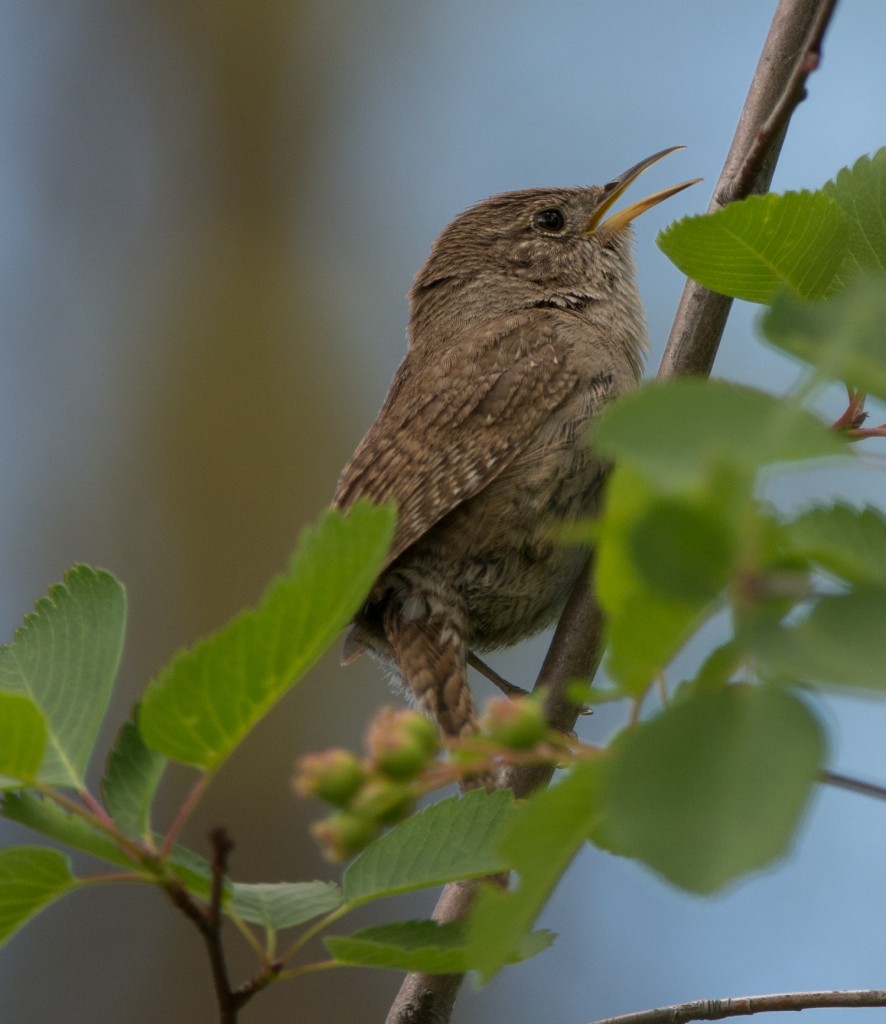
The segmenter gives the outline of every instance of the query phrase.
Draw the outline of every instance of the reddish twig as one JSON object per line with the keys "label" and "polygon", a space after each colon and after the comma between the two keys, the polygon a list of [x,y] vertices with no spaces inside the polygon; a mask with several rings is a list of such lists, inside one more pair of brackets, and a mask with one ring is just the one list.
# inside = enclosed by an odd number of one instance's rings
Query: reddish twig
{"label": "reddish twig", "polygon": [[873,427],[866,428],[862,427],[868,415],[864,407],[866,397],[864,393],[848,387],[848,399],[847,408],[833,424],[831,430],[842,432],[848,437],[854,440],[861,440],[869,438],[886,436],[886,423]]}
{"label": "reddish twig", "polygon": [[168,857],[173,848],[178,836],[206,791],[212,778],[211,773],[203,772],[199,776],[179,808],[171,825],[164,838],[161,850],[161,856]]}
{"label": "reddish twig", "polygon": [[868,416],[865,410],[865,394],[853,388],[847,388],[847,408],[834,423],[831,428],[837,431],[858,429]]}

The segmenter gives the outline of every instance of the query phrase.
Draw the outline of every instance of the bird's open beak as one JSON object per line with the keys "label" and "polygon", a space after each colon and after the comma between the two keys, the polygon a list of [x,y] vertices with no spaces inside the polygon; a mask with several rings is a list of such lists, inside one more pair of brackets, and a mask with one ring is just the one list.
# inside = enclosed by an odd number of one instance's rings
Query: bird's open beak
{"label": "bird's open beak", "polygon": [[703,179],[693,179],[664,189],[634,203],[616,213],[603,222],[603,218],[610,208],[634,181],[649,167],[671,153],[685,147],[675,146],[659,152],[634,165],[604,187],[604,197],[590,219],[586,230],[588,234],[598,232],[606,236],[611,236],[619,232],[638,216],[647,210],[688,187]]}

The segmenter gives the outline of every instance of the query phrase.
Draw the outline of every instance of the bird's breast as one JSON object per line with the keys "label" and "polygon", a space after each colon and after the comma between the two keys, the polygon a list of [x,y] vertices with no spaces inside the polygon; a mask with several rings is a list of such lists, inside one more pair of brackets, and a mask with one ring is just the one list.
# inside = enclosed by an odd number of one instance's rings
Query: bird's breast
{"label": "bird's breast", "polygon": [[452,511],[401,557],[400,562],[412,564],[430,579],[445,578],[459,594],[467,612],[469,643],[477,649],[486,650],[509,645],[542,629],[555,619],[583,564],[585,551],[556,542],[556,524],[592,514],[606,468],[580,444],[565,443],[565,436],[551,437],[552,443],[533,446],[516,459],[484,489]]}

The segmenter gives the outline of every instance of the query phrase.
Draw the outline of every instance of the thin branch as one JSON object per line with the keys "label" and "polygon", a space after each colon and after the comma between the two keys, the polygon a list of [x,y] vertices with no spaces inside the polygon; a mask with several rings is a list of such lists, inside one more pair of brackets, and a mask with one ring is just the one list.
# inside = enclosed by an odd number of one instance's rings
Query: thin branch
{"label": "thin branch", "polygon": [[204,772],[198,778],[185,798],[164,838],[161,850],[161,856],[165,858],[169,856],[178,837],[208,787],[212,777],[209,772]]}
{"label": "thin branch", "polygon": [[341,967],[341,962],[335,959],[331,959],[324,961],[317,961],[292,969],[279,972],[279,980],[289,980],[309,974],[339,968]]}
{"label": "thin branch", "polygon": [[876,427],[870,428],[850,428],[847,432],[847,436],[855,440],[862,440],[877,437],[882,437],[886,436],[886,422]]}
{"label": "thin branch", "polygon": [[[277,959],[284,964],[290,961],[314,936],[323,931],[340,918],[353,910],[353,904],[344,903],[337,908],[320,918],[296,938],[292,943]],[[286,971],[288,977],[290,972]]]}
{"label": "thin branch", "polygon": [[229,855],[233,847],[233,842],[224,826],[216,826],[210,833],[210,840],[213,848],[211,894],[210,903],[204,914],[204,925],[201,929],[206,945],[219,1007],[221,1024],[235,1024],[238,1007],[233,1004],[230,982],[221,938],[222,904]]}
{"label": "thin branch", "polygon": [[832,786],[886,801],[886,787],[873,783],[830,771],[822,772],[822,782]]}
{"label": "thin branch", "polygon": [[844,991],[815,991],[752,996],[721,1000],[699,1000],[597,1020],[593,1024],[682,1024],[695,1020],[720,1020],[730,1017],[751,1015],[764,1012],[787,1011],[799,1011],[807,1009],[834,1008],[879,1007],[886,1006],[886,990],[848,990]]}
{"label": "thin branch", "polygon": [[[51,786],[41,785],[39,783],[34,786],[43,797],[55,803],[76,817],[88,822],[111,838],[133,862],[142,864],[144,857],[151,852],[136,840],[124,833],[100,804],[90,794],[87,807],[62,791]],[[82,798],[87,795],[84,791],[79,794]]]}
{"label": "thin branch", "polygon": [[732,192],[726,202],[745,196],[754,191],[761,176],[765,171],[770,150],[775,146],[780,147],[788,124],[795,109],[807,97],[806,82],[810,74],[819,68],[821,60],[823,38],[834,12],[838,0],[823,0],[813,18],[803,50],[783,91],[774,108],[757,133],[732,186]]}
{"label": "thin branch", "polygon": [[79,794],[84,803],[91,813],[110,834],[118,834],[119,830],[111,817],[100,802],[86,789],[81,789]]}
{"label": "thin branch", "polygon": [[[836,0],[780,0],[754,75],[736,131],[708,209],[713,212],[738,199],[768,190],[792,112],[804,97],[807,77],[819,66],[822,40],[834,11]],[[690,279],[686,284],[659,370],[659,377],[692,374],[706,375],[710,372],[733,299],[711,292]]]}
{"label": "thin branch", "polygon": [[217,825],[210,832],[209,836],[213,851],[211,889],[210,902],[207,915],[207,922],[209,927],[217,929],[221,926],[225,878],[227,874],[229,856],[234,847],[234,843],[227,830],[223,825]]}
{"label": "thin branch", "polygon": [[[386,1024],[447,1024],[450,1019],[455,1000],[463,978],[461,974],[442,975],[438,974],[410,973],[405,978],[386,1018]],[[466,919],[479,890],[479,882],[475,881],[449,883],[445,886],[434,910],[433,919],[439,922],[452,922]]]}
{"label": "thin branch", "polygon": [[259,991],[268,985],[281,971],[282,965],[278,963],[269,964],[235,990],[231,988],[221,933],[223,921],[223,899],[229,856],[234,844],[224,826],[216,826],[209,835],[213,850],[210,903],[205,909],[176,878],[165,882],[166,891],[173,903],[194,923],[204,940],[210,964],[219,1012],[219,1024],[236,1024],[240,1009]]}

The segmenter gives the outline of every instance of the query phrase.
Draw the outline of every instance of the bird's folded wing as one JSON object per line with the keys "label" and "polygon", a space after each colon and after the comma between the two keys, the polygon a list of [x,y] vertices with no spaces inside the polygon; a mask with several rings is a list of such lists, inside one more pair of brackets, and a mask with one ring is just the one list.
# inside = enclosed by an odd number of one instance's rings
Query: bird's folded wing
{"label": "bird's folded wing", "polygon": [[[580,384],[571,355],[574,320],[560,311],[534,309],[492,323],[462,337],[439,356],[434,366],[427,365],[428,354],[411,349],[400,366],[380,414],[341,475],[333,504],[345,510],[360,497],[379,503],[395,498],[398,506],[398,523],[387,565],[455,507],[483,489],[529,444],[540,425]],[[432,394],[417,386],[416,374],[436,379]]]}

